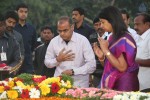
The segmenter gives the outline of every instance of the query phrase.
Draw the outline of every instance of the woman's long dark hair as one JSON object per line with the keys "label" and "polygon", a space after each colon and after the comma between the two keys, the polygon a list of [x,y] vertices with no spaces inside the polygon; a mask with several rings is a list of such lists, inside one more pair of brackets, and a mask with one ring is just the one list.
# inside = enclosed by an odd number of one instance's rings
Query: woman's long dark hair
{"label": "woman's long dark hair", "polygon": [[115,8],[117,7],[111,6],[109,6],[101,10],[101,12],[99,14],[99,18],[101,19],[105,19],[112,25],[113,31],[113,37],[115,40],[119,38],[125,34],[127,33],[127,28],[124,22],[121,14],[119,10],[120,9]]}

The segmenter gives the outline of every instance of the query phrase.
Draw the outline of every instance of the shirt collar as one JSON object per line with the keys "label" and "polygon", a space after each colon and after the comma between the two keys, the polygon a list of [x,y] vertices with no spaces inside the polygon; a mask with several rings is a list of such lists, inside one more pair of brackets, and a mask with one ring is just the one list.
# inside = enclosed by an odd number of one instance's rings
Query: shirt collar
{"label": "shirt collar", "polygon": [[[76,32],[73,31],[72,36],[70,41],[76,42]],[[59,34],[60,41],[61,43],[65,41],[60,37],[60,36]]]}
{"label": "shirt collar", "polygon": [[76,25],[75,25],[75,29],[77,29],[85,27],[85,23],[83,22],[79,28],[76,27]]}
{"label": "shirt collar", "polygon": [[28,23],[25,23],[24,26],[23,26],[19,23],[15,24],[18,25],[22,27],[27,27],[28,27]]}
{"label": "shirt collar", "polygon": [[144,40],[146,38],[149,33],[150,35],[150,27],[148,30],[143,33],[140,37]]}
{"label": "shirt collar", "polygon": [[132,29],[130,28],[132,27],[128,26],[127,30]]}
{"label": "shirt collar", "polygon": [[9,34],[5,32],[2,37],[9,39],[7,38],[9,38]]}

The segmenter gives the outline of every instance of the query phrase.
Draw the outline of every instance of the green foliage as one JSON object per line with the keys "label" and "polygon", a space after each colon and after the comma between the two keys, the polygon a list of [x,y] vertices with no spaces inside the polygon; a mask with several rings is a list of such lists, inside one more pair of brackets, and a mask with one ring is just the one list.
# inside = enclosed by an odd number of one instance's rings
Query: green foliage
{"label": "green foliage", "polygon": [[35,83],[34,82],[32,79],[33,78],[32,74],[24,73],[17,76],[17,77],[22,79],[25,85],[30,84],[30,85]]}
{"label": "green foliage", "polygon": [[63,79],[66,83],[67,80],[71,82],[71,85],[73,85],[73,81],[74,82],[72,77],[65,74],[62,74],[61,78],[62,76],[62,81]]}

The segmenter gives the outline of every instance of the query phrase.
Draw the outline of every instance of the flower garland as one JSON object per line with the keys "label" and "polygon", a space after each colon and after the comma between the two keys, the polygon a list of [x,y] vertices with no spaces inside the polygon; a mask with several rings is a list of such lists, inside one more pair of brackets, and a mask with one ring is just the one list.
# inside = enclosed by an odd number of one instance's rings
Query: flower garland
{"label": "flower garland", "polygon": [[85,100],[150,100],[150,95],[149,93],[135,92],[128,92],[118,91],[106,89],[89,88],[75,88],[73,89],[68,89],[66,92],[66,96],[76,98],[74,99]]}
{"label": "flower garland", "polygon": [[60,96],[64,94],[65,94],[66,90],[70,88],[72,88],[73,82],[72,78],[70,76],[62,75],[61,77],[57,77],[47,78],[47,80],[45,76],[35,75],[28,74],[24,73],[26,74],[22,74],[17,77],[13,78],[10,78],[3,81],[0,81],[0,99],[8,99],[25,98],[37,98],[53,96]]}
{"label": "flower garland", "polygon": [[113,100],[150,100],[150,94],[146,93],[138,92],[125,92],[119,95],[115,95],[113,98]]}
{"label": "flower garland", "polygon": [[22,74],[14,78],[10,78],[3,81],[0,81],[0,99],[6,99],[25,100],[150,100],[150,95],[149,93],[135,92],[126,92],[111,90],[107,89],[89,88],[73,88],[73,80],[70,76],[64,75],[63,75],[59,77],[46,78],[45,76],[36,75],[26,74]]}

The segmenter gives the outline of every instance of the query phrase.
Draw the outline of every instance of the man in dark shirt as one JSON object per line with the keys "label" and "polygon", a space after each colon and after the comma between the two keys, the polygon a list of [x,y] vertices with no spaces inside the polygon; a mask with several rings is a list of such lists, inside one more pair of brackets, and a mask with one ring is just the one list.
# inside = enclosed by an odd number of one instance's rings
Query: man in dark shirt
{"label": "man in dark shirt", "polygon": [[[89,40],[91,44],[91,45],[95,42],[99,43],[98,42],[98,36],[102,37],[101,36],[106,32],[101,28],[100,27],[100,22],[98,17],[96,17],[93,19],[93,23],[95,31],[95,32],[90,35],[89,38],[90,36]],[[96,60],[96,69],[92,75],[93,75],[93,78],[91,84],[95,87],[99,87],[97,86],[101,83],[100,82],[102,75],[103,71],[103,67],[97,57],[98,56],[95,56]]]}
{"label": "man in dark shirt", "polygon": [[[5,65],[10,67],[14,67],[20,62],[21,58],[20,54],[19,45],[15,39],[13,37],[6,33],[6,25],[4,21],[0,21],[0,62],[1,68],[5,63]],[[3,77],[2,75],[1,78],[2,79],[6,78],[6,76]]]}
{"label": "man in dark shirt", "polygon": [[79,7],[75,8],[72,10],[72,18],[74,22],[75,25],[74,30],[76,32],[83,35],[89,40],[90,33],[91,35],[94,31],[95,30],[91,28],[88,24],[84,22],[85,13],[83,8]]}
{"label": "man in dark shirt", "polygon": [[27,5],[23,4],[21,4],[17,6],[16,10],[18,14],[19,18],[19,23],[16,24],[15,29],[17,32],[21,33],[22,37],[23,37],[23,41],[25,50],[25,55],[23,64],[20,69],[19,72],[20,73],[33,73],[34,70],[32,58],[32,53],[35,47],[36,41],[36,31],[34,27],[30,24],[26,22],[26,19],[28,15],[28,9]]}
{"label": "man in dark shirt", "polygon": [[5,17],[6,29],[7,33],[8,33],[14,37],[17,41],[19,43],[19,47],[21,48],[19,48],[21,52],[22,61],[24,58],[24,46],[22,36],[21,34],[14,30],[14,28],[19,19],[19,18],[16,12],[14,11],[8,11],[7,13],[6,11]]}
{"label": "man in dark shirt", "polygon": [[47,48],[51,39],[52,39],[54,35],[52,31],[51,27],[47,26],[41,28],[41,32],[40,36],[41,34],[41,39],[42,39],[44,43],[39,46],[35,49],[35,56],[34,63],[35,73],[39,75],[39,74],[42,75],[46,75],[48,77],[53,77],[55,71],[55,67],[53,68],[47,68],[44,63],[45,56]]}

